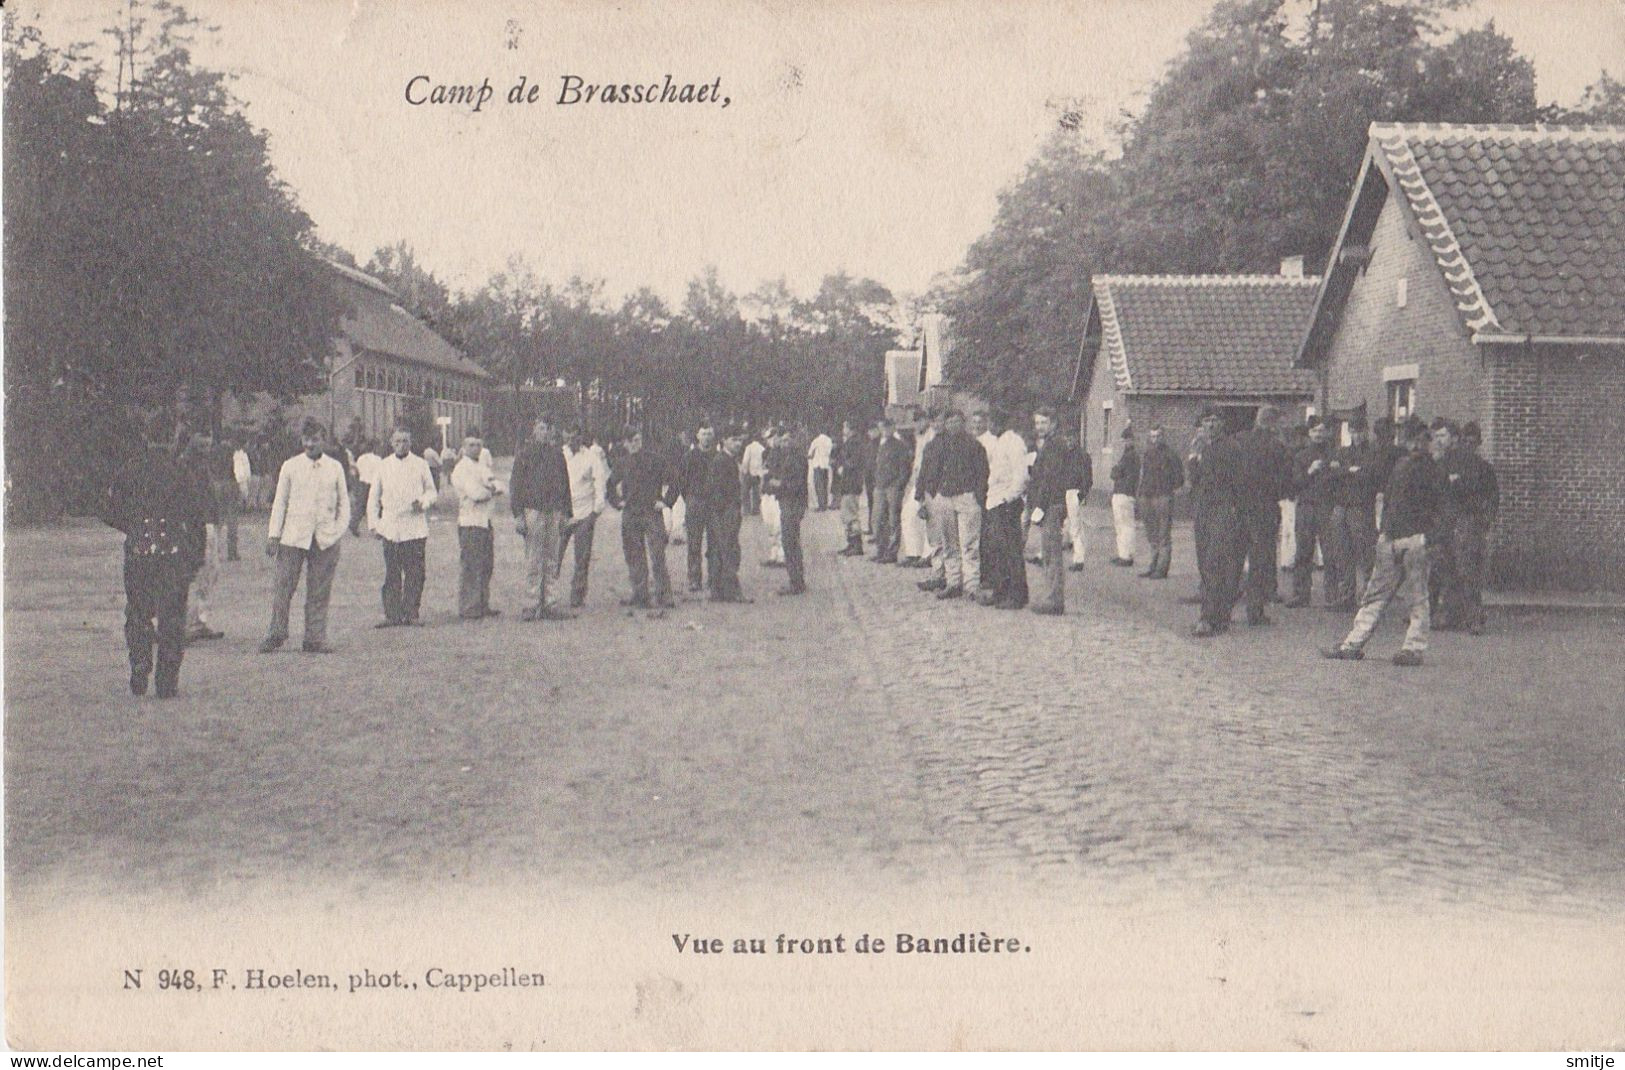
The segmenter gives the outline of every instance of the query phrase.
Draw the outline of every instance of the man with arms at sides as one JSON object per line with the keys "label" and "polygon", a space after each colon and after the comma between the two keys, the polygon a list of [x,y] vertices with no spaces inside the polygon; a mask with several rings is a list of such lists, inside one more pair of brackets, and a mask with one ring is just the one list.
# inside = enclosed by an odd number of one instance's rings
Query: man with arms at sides
{"label": "man with arms at sides", "polygon": [[809,443],[807,453],[808,462],[811,468],[811,481],[817,500],[817,511],[826,511],[829,507],[829,496],[831,455],[835,446],[829,435],[821,431]]}
{"label": "man with arms at sides", "polygon": [[516,532],[524,538],[526,562],[525,605],[520,617],[524,621],[573,619],[568,614],[557,611],[548,604],[547,591],[559,553],[560,532],[571,508],[569,476],[560,440],[554,427],[544,415],[533,422],[531,437],[516,456],[510,482],[510,507],[514,516]]}
{"label": "man with arms at sides", "polygon": [[277,561],[270,628],[259,650],[269,654],[282,646],[288,638],[291,601],[303,569],[306,582],[303,651],[317,653],[331,652],[325,638],[328,608],[343,536],[350,524],[351,500],[342,464],[324,452],[325,430],[314,420],[306,420],[301,431],[302,452],[281,464],[269,520],[267,554]]}
{"label": "man with arms at sides", "polygon": [[907,567],[930,567],[934,554],[929,532],[929,526],[922,510],[923,502],[916,496],[917,484],[925,450],[935,433],[929,416],[923,409],[913,408],[911,415],[913,428],[912,458],[908,480],[903,489],[900,528],[900,565]]}
{"label": "man with arms at sides", "polygon": [[494,532],[492,522],[494,501],[504,490],[482,457],[484,449],[476,429],[472,429],[463,442],[461,457],[451,469],[449,479],[458,501],[458,530],[460,550],[459,617],[464,620],[477,620],[500,614],[490,606],[490,584],[494,566]]}
{"label": "man with arms at sides", "polygon": [[154,416],[147,427],[147,449],[120,467],[108,489],[101,514],[102,520],[124,534],[123,576],[126,596],[125,635],[130,666],[129,687],[134,695],[145,695],[154,672],[154,650],[156,645],[156,694],[163,699],[175,697],[185,648],[186,600],[192,578],[201,563],[204,535],[213,507],[206,477],[194,466],[183,464],[171,453],[173,425],[163,416]]}
{"label": "man with arms at sides", "polygon": [[1245,558],[1240,515],[1244,463],[1238,446],[1226,432],[1219,410],[1209,407],[1203,411],[1199,432],[1187,461],[1189,480],[1195,500],[1195,535],[1200,583],[1201,617],[1191,633],[1200,639],[1226,633],[1240,590],[1241,574]]}
{"label": "man with arms at sides", "polygon": [[842,424],[842,440],[831,455],[832,493],[837,497],[846,538],[846,547],[838,553],[843,556],[863,556],[863,526],[861,513],[863,502],[864,439],[853,422],[847,421]]}
{"label": "man with arms at sides", "polygon": [[[555,579],[560,575],[565,550],[573,541],[574,555],[569,606],[581,609],[586,599],[594,533],[597,519],[606,506],[608,473],[602,450],[587,441],[578,421],[570,421],[565,426],[564,456],[570,480],[571,508],[570,518],[561,534],[559,553],[555,566]],[[738,474],[736,469],[734,490],[738,493]]]}
{"label": "man with arms at sides", "polygon": [[1121,452],[1110,473],[1113,482],[1111,504],[1115,541],[1115,552],[1109,563],[1115,566],[1129,567],[1134,564],[1135,530],[1135,511],[1140,469],[1140,457],[1135,447],[1133,426],[1124,426],[1121,436],[1122,444]]}
{"label": "man with arms at sides", "polygon": [[1167,579],[1171,563],[1172,504],[1174,495],[1185,485],[1185,472],[1179,456],[1164,440],[1164,430],[1159,426],[1151,429],[1148,436],[1148,447],[1141,461],[1140,477],[1137,482],[1138,503],[1151,553],[1151,560],[1146,571],[1140,574],[1141,578]]}
{"label": "man with arms at sides", "polygon": [[793,440],[788,428],[782,425],[775,428],[765,461],[766,469],[764,487],[778,503],[783,560],[788,573],[788,583],[777,594],[789,596],[800,595],[806,591],[801,537],[801,524],[808,507],[807,467],[805,463],[805,451]]}
{"label": "man with arms at sides", "polygon": [[959,598],[978,587],[980,579],[980,547],[983,507],[987,495],[988,469],[986,450],[965,428],[965,419],[962,413],[950,411],[946,418],[944,434],[936,440],[938,470],[931,507],[933,515],[940,515],[939,530],[944,546],[944,589],[937,594],[939,599]]}
{"label": "man with arms at sides", "polygon": [[722,449],[709,455],[705,497],[707,556],[707,568],[710,574],[710,600],[716,602],[743,603],[751,601],[742,592],[738,575],[740,560],[739,536],[741,521],[738,468],[744,440],[743,431],[730,428],[725,434]]}
{"label": "man with arms at sides", "polygon": [[981,560],[984,589],[977,599],[981,604],[1006,609],[1020,609],[1028,604],[1029,596],[1021,533],[1029,479],[1028,450],[1026,442],[1016,430],[1008,425],[1008,416],[1003,410],[994,410],[984,418],[991,427],[982,443],[988,455],[989,473],[981,546]]}
{"label": "man with arms at sides", "polygon": [[910,478],[913,450],[897,436],[892,420],[883,417],[877,424],[878,437],[875,443],[875,460],[873,480],[874,502],[871,519],[876,547],[875,563],[897,563],[899,552],[904,490]]}
{"label": "man with arms at sides", "polygon": [[1037,444],[1029,487],[1029,500],[1032,524],[1039,525],[1046,591],[1030,607],[1032,612],[1043,615],[1063,615],[1065,602],[1064,590],[1065,582],[1064,545],[1068,492],[1078,489],[1081,465],[1077,449],[1060,431],[1054,410],[1044,408],[1035,413],[1033,420]]}
{"label": "man with arms at sides", "polygon": [[385,573],[382,594],[384,618],[376,627],[411,626],[420,625],[419,612],[426,575],[426,544],[429,532],[428,513],[438,496],[427,461],[412,451],[412,433],[404,427],[395,430],[391,438],[391,453],[380,460],[368,502],[368,526],[383,542]]}
{"label": "man with arms at sides", "polygon": [[[678,498],[677,475],[659,451],[646,448],[642,428],[635,426],[627,428],[623,441],[624,450],[611,474],[608,487],[608,499],[621,509],[621,541],[632,589],[631,596],[621,603],[629,607],[666,609],[675,607],[666,560],[667,539],[664,513]],[[650,584],[651,573],[653,577],[652,603]]]}
{"label": "man with arms at sides", "polygon": [[681,494],[684,505],[686,532],[688,589],[692,594],[704,590],[704,567],[709,554],[705,543],[707,528],[705,508],[711,461],[715,452],[715,431],[709,421],[703,421],[696,430],[694,443],[684,455],[680,473]]}
{"label": "man with arms at sides", "polygon": [[1252,627],[1271,624],[1264,609],[1274,595],[1277,582],[1279,530],[1281,519],[1280,501],[1291,496],[1293,484],[1293,459],[1279,435],[1279,410],[1268,404],[1259,407],[1253,427],[1233,437],[1241,456],[1242,478],[1237,501],[1241,543],[1246,561],[1245,599],[1247,624]]}

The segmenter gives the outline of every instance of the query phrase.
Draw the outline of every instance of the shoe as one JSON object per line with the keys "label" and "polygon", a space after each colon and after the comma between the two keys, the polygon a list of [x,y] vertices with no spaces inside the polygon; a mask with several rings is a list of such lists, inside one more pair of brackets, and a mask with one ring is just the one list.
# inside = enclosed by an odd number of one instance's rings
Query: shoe
{"label": "shoe", "polygon": [[909,567],[914,568],[930,568],[931,564],[930,560],[922,557],[923,558],[915,558]]}
{"label": "shoe", "polygon": [[335,648],[325,642],[304,642],[301,647],[302,652],[316,654],[327,654],[335,652]]}
{"label": "shoe", "polygon": [[1001,600],[998,596],[989,591],[984,591],[977,594],[974,599],[977,604],[986,607],[993,607],[999,604]]}
{"label": "shoe", "polygon": [[171,699],[176,697],[178,693],[178,680],[159,680],[156,685],[155,692],[158,699]]}
{"label": "shoe", "polygon": [[1310,603],[1308,598],[1303,598],[1295,597],[1283,603],[1284,607],[1294,609],[1308,607]]}
{"label": "shoe", "polygon": [[1483,623],[1479,622],[1475,622],[1467,625],[1466,630],[1469,635],[1476,636],[1482,636],[1485,631],[1485,627]]}
{"label": "shoe", "polygon": [[851,545],[849,545],[836,553],[837,556],[849,557],[862,555],[862,551],[854,549]]}
{"label": "shoe", "polygon": [[771,568],[782,568],[786,566],[784,562],[771,559],[765,559],[760,562],[762,567]]}
{"label": "shoe", "polygon": [[623,607],[652,609],[650,601],[646,598],[640,598],[632,597],[619,600],[619,605]]}
{"label": "shoe", "polygon": [[871,559],[875,564],[896,564],[898,559],[894,556],[877,556]]}
{"label": "shoe", "polygon": [[1159,578],[1155,572],[1151,570],[1147,570],[1137,574],[1141,578]]}
{"label": "shoe", "polygon": [[1199,621],[1197,625],[1192,629],[1191,636],[1200,638],[1215,637],[1225,633],[1228,629],[1228,625],[1224,623],[1215,623],[1207,621]]}
{"label": "shoe", "polygon": [[1028,564],[1038,565],[1042,565],[1043,563],[1042,557],[1038,555],[1030,555],[1025,559]]}
{"label": "shoe", "polygon": [[754,600],[742,594],[734,595],[721,599],[721,601],[731,604],[753,604]]}
{"label": "shoe", "polygon": [[572,596],[569,601],[569,607],[573,609],[579,609],[584,607],[584,597],[578,597]]}
{"label": "shoe", "polygon": [[382,629],[401,626],[405,623],[401,621],[386,620],[375,623],[374,629]]}
{"label": "shoe", "polygon": [[1036,614],[1054,616],[1064,615],[1064,607],[1050,604],[1034,604],[1029,607],[1029,611]]}
{"label": "shoe", "polygon": [[1133,560],[1114,556],[1108,560],[1111,565],[1121,567],[1128,567],[1133,565]]}
{"label": "shoe", "polygon": [[1358,661],[1363,659],[1363,650],[1359,648],[1341,645],[1335,648],[1321,650],[1323,658],[1335,660],[1347,660]]}
{"label": "shoe", "polygon": [[134,695],[139,696],[146,695],[148,688],[148,673],[132,670],[129,680],[130,691]]}
{"label": "shoe", "polygon": [[964,597],[964,591],[962,587],[946,587],[938,592],[936,596],[938,600],[945,600],[958,599]]}
{"label": "shoe", "polygon": [[655,608],[662,609],[673,609],[677,608],[676,602],[669,598],[658,601]]}
{"label": "shoe", "polygon": [[807,589],[803,586],[787,586],[777,590],[776,594],[780,596],[798,596],[804,594]]}
{"label": "shoe", "polygon": [[557,609],[552,607],[548,607],[536,613],[534,619],[538,621],[569,621],[575,619],[575,615]]}
{"label": "shoe", "polygon": [[281,637],[268,637],[258,646],[258,652],[264,654],[272,653],[280,649],[285,644],[285,638]]}
{"label": "shoe", "polygon": [[1069,571],[1074,572],[1080,572],[1084,570],[1084,563],[1080,562],[1075,562],[1069,566]]}
{"label": "shoe", "polygon": [[1264,614],[1260,613],[1255,615],[1249,615],[1247,619],[1247,626],[1252,627],[1273,626],[1275,622]]}
{"label": "shoe", "polygon": [[204,626],[188,633],[185,638],[188,643],[213,640],[224,637],[223,631],[214,630]]}
{"label": "shoe", "polygon": [[944,590],[946,586],[945,580],[933,578],[928,580],[917,583],[917,588],[923,592],[940,591]]}
{"label": "shoe", "polygon": [[520,620],[526,622],[534,622],[537,618],[537,610],[533,607],[528,607],[521,611]]}
{"label": "shoe", "polygon": [[1392,664],[1405,667],[1420,667],[1423,663],[1423,655],[1418,651],[1402,649],[1391,658]]}
{"label": "shoe", "polygon": [[690,582],[688,586],[688,591],[691,593],[700,593],[704,591],[704,587],[703,582],[701,583]]}

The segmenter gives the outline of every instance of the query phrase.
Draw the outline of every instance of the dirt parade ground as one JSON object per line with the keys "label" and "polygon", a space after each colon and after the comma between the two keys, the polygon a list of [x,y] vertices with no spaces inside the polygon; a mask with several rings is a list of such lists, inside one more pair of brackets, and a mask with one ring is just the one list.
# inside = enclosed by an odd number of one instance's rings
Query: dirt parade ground
{"label": "dirt parade ground", "polygon": [[[1439,635],[1420,671],[1388,665],[1399,622],[1386,622],[1365,663],[1324,663],[1316,654],[1348,625],[1342,613],[1274,608],[1275,628],[1239,629],[1209,644],[1188,638],[1193,557],[1182,543],[1170,582],[1153,583],[1106,564],[1107,517],[1091,513],[1097,556],[1069,577],[1068,616],[1058,620],[934,600],[913,588],[924,573],[833,556],[841,540],[833,512],[808,516],[809,595],[781,599],[782,571],[764,570],[761,522],[746,519],[743,578],[753,606],[713,605],[690,593],[662,617],[618,607],[628,588],[613,510],[599,521],[588,603],[574,622],[520,622],[521,543],[508,528],[497,533],[496,619],[466,624],[455,617],[455,526],[433,523],[423,628],[376,631],[382,563],[375,539],[346,538],[333,597],[332,655],[300,654],[296,640],[278,654],[260,655],[272,575],[258,517],[243,520],[243,561],[224,566],[213,623],[226,637],[189,648],[178,701],[135,699],[126,692],[117,534],[97,525],[9,531],[5,546],[7,873],[14,887],[53,877],[183,889],[307,873],[356,882],[542,874],[596,884],[742,874],[770,881],[840,871],[863,883],[1142,881],[1200,889],[1362,889],[1383,897],[1587,905],[1625,889],[1625,722],[1619,717],[1621,624],[1615,617],[1538,614],[1497,617],[1488,636]],[[683,547],[668,552],[681,590]]]}

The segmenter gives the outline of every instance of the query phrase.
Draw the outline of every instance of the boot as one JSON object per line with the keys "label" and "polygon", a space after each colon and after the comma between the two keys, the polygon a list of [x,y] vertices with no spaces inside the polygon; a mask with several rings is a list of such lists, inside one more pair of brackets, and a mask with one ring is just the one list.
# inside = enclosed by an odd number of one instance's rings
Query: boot
{"label": "boot", "polygon": [[178,680],[180,668],[179,663],[168,663],[160,662],[157,667],[154,680],[156,694],[159,699],[166,699],[175,697],[178,691]]}

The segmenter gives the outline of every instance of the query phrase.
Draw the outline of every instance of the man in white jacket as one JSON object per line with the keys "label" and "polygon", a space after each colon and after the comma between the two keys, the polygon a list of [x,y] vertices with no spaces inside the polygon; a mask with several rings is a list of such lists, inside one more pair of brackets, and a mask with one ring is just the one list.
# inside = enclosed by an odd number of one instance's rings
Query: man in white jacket
{"label": "man in white jacket", "polygon": [[313,420],[305,421],[301,437],[303,452],[285,461],[280,469],[269,522],[267,553],[277,561],[270,630],[259,651],[268,654],[280,648],[288,637],[291,602],[302,568],[306,577],[305,621],[302,648],[306,653],[328,653],[332,649],[326,642],[327,611],[342,540],[350,520],[351,505],[343,465],[324,452],[325,430]]}
{"label": "man in white jacket", "polygon": [[426,543],[429,533],[428,512],[438,495],[427,461],[411,451],[411,431],[400,427],[391,437],[392,452],[378,463],[368,502],[368,526],[383,541],[385,570],[382,598],[385,619],[375,627],[418,625],[421,599],[426,577]]}
{"label": "man in white jacket", "polygon": [[460,549],[459,615],[463,620],[476,620],[499,615],[499,611],[490,607],[489,591],[494,565],[494,536],[492,520],[494,498],[506,492],[484,460],[483,443],[476,433],[472,432],[464,439],[461,458],[451,470],[450,483],[458,499],[458,530]]}

